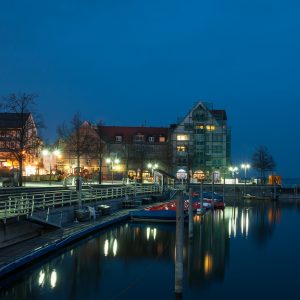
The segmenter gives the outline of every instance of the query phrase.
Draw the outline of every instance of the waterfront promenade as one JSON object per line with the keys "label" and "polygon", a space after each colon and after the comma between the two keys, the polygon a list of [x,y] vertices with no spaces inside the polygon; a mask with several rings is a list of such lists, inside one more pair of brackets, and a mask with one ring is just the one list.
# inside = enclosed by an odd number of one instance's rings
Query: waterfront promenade
{"label": "waterfront promenade", "polygon": [[[83,222],[74,222],[74,218],[70,221],[65,223],[59,228],[46,228],[41,225],[29,223],[26,219],[22,219],[14,223],[9,223],[2,228],[2,236],[6,239],[0,243],[0,278],[28,264],[73,242],[91,234],[101,229],[125,220],[129,219],[129,212],[133,209],[139,209],[143,207],[142,204],[136,208],[122,208],[121,202],[126,198],[122,197],[116,199],[112,199],[101,201],[101,204],[106,204],[111,205],[112,209],[110,215],[103,215],[89,221]],[[232,186],[217,185],[213,188],[217,192],[224,193],[225,199],[240,199],[240,196],[245,190],[253,194],[262,192],[264,194],[272,192],[272,187],[248,186]],[[291,189],[289,194],[284,194],[284,198],[297,198],[298,192]],[[71,210],[74,214],[74,207],[70,207],[64,211],[68,215]],[[206,185],[204,190],[212,190],[212,185]],[[200,186],[194,186],[194,191],[198,191]],[[136,196],[135,201],[143,197],[143,196]]]}
{"label": "waterfront promenade", "polygon": [[[109,213],[100,215],[83,222],[79,222],[74,215],[75,206],[63,208],[53,208],[49,219],[55,220],[58,215],[60,227],[53,227],[46,224],[39,223],[37,224],[29,222],[25,216],[17,221],[16,219],[9,220],[6,224],[2,226],[0,234],[0,278],[28,264],[73,242],[91,234],[101,229],[128,219],[130,215],[130,211],[134,209],[140,209],[147,205],[142,205],[142,200],[147,194],[136,195],[134,200],[127,200],[126,197],[120,197],[113,199],[102,200],[90,205],[94,207],[100,204],[109,206]],[[136,202],[132,207],[124,208],[124,203],[132,201]],[[160,194],[156,193],[151,193],[154,197],[154,201],[161,198],[156,196],[164,196],[164,194]],[[63,224],[60,220],[64,220]]]}

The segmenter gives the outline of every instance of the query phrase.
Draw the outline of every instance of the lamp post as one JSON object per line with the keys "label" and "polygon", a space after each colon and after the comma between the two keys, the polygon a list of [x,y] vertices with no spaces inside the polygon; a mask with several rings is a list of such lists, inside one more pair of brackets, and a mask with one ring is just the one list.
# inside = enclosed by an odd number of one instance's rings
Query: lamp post
{"label": "lamp post", "polygon": [[54,158],[59,157],[60,155],[60,151],[57,149],[56,149],[52,151],[48,150],[49,149],[44,149],[42,152],[42,153],[44,157],[48,157],[49,161],[49,172],[50,178],[49,176],[50,183],[51,185],[51,180],[52,168],[51,166],[53,162]]}
{"label": "lamp post", "polygon": [[247,169],[251,168],[250,167],[250,164],[246,163],[242,163],[244,164],[241,164],[241,168],[244,169],[244,175],[245,173],[244,178],[244,193],[245,195],[246,187],[246,175]]}
{"label": "lamp post", "polygon": [[112,183],[113,185],[114,177],[114,166],[115,164],[119,164],[120,160],[117,158],[107,158],[106,161],[107,164],[110,164],[111,168],[111,175]]}
{"label": "lamp post", "polygon": [[245,181],[245,186],[246,184],[246,175],[247,169],[251,168],[250,167],[250,164],[244,163],[242,165],[241,163],[241,168],[244,169],[245,175],[244,179]]}
{"label": "lamp post", "polygon": [[151,169],[151,176],[153,177],[154,170],[158,168],[158,164],[156,163],[148,163],[147,167],[149,168],[147,169]]}

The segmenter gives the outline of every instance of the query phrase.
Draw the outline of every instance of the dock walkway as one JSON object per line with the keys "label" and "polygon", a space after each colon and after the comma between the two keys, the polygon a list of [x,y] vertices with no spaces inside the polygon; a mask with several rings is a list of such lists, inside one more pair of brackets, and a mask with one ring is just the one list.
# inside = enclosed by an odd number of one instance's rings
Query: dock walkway
{"label": "dock walkway", "polygon": [[99,216],[97,219],[84,222],[75,222],[65,225],[61,228],[44,233],[40,235],[34,235],[25,240],[18,240],[17,238],[9,245],[0,249],[0,279],[6,275],[19,269],[40,258],[74,242],[91,234],[101,229],[125,220],[129,219],[131,210],[140,209],[147,205],[143,205],[136,208],[124,209],[113,211],[108,215]]}

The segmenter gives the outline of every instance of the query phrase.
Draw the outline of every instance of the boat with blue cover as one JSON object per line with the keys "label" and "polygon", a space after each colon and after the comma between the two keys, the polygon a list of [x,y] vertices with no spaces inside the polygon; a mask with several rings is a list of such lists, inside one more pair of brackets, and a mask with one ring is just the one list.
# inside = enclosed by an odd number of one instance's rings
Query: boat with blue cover
{"label": "boat with blue cover", "polygon": [[135,221],[152,222],[176,222],[176,210],[147,210],[143,209],[145,210],[132,211],[130,214],[131,218],[131,220]]}

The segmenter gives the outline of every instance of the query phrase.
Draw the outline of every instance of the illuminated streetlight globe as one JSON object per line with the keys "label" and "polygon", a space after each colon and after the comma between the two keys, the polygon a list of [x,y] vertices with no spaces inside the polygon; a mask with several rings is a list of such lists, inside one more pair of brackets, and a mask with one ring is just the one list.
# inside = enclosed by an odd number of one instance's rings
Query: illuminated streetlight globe
{"label": "illuminated streetlight globe", "polygon": [[234,172],[238,171],[238,168],[236,167],[229,167],[229,171]]}
{"label": "illuminated streetlight globe", "polygon": [[44,149],[42,152],[43,155],[46,156],[49,154],[49,150],[48,149]]}
{"label": "illuminated streetlight globe", "polygon": [[57,149],[53,151],[53,153],[55,156],[59,156],[60,155],[60,151]]}
{"label": "illuminated streetlight globe", "polygon": [[242,163],[241,168],[245,169],[249,169],[250,168],[250,164],[243,164]]}

